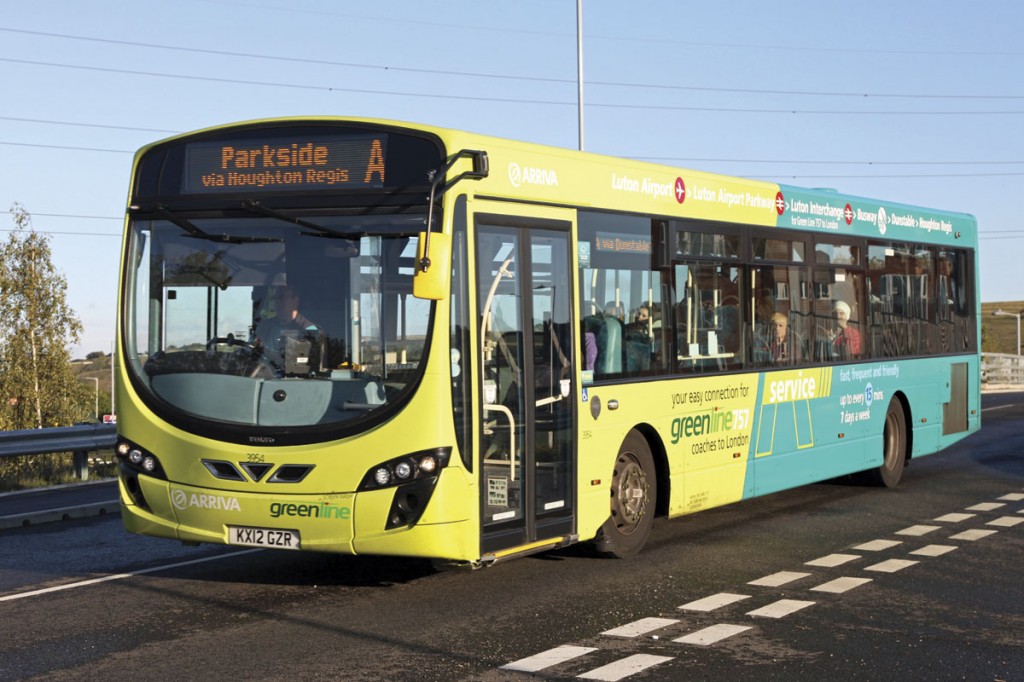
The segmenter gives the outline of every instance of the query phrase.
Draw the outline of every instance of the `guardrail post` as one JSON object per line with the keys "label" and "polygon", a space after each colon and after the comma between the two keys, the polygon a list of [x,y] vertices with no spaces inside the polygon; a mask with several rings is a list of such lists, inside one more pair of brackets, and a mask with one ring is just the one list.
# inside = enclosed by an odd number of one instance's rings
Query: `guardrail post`
{"label": "guardrail post", "polygon": [[84,481],[88,480],[88,458],[89,452],[84,450],[73,451],[73,468],[75,478]]}

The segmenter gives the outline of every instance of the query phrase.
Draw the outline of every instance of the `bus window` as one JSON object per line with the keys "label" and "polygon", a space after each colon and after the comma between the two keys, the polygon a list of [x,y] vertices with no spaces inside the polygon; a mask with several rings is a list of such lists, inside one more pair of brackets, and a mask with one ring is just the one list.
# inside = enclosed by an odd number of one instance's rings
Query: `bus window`
{"label": "bus window", "polygon": [[811,307],[811,300],[807,297],[808,289],[805,268],[789,266],[764,266],[752,268],[751,273],[752,306],[754,323],[751,361],[756,366],[782,366],[802,363],[810,358],[809,346],[813,333]]}
{"label": "bus window", "polygon": [[742,279],[740,267],[714,264],[676,264],[674,268],[676,299],[674,310],[674,323],[678,368],[684,372],[718,371],[740,367],[743,363],[743,316],[741,308]]}

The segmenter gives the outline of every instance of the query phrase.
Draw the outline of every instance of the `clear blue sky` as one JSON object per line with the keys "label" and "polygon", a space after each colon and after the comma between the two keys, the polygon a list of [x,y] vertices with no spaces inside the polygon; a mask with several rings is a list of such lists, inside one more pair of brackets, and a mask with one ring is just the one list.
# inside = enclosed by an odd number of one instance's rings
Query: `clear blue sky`
{"label": "clear blue sky", "polygon": [[[112,349],[121,228],[133,150],[173,133],[233,121],[281,115],[360,115],[428,123],[566,147],[577,147],[576,0],[380,0],[369,4],[324,0],[5,0],[0,3],[0,209],[20,201],[33,216],[36,230],[51,233],[56,265],[68,279],[71,304],[86,327],[76,355]],[[858,3],[649,0],[584,0],[585,145],[588,150],[811,187],[833,187],[852,194],[975,214],[980,223],[983,301],[1024,300],[1021,278],[1024,231],[1016,204],[1024,202],[1024,46],[1024,4],[1011,0],[956,5],[920,0],[870,0]]]}

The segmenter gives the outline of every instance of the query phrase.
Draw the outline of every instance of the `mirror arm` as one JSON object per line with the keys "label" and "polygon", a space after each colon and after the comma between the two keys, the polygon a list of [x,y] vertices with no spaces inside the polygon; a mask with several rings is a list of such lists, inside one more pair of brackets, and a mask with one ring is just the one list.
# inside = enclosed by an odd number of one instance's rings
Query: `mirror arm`
{"label": "mirror arm", "polygon": [[[435,201],[457,183],[466,178],[478,180],[488,177],[489,171],[489,165],[487,153],[483,151],[463,149],[458,152],[440,169],[431,170],[428,174],[431,185],[428,206],[428,214],[423,255],[416,264],[420,272],[426,272],[431,264],[429,256],[429,244],[434,212]],[[473,162],[473,169],[460,174],[453,179],[438,191],[438,187],[442,182],[446,174],[460,158],[470,158]]]}

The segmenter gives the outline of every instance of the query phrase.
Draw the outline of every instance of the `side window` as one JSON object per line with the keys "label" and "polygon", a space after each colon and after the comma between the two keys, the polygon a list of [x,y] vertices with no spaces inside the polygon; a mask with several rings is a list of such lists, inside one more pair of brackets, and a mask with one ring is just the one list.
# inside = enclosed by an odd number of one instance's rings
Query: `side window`
{"label": "side window", "polygon": [[865,340],[868,335],[867,315],[864,306],[864,285],[862,247],[858,245],[827,242],[822,241],[815,244],[815,263],[812,276],[815,299],[813,306],[813,314],[816,324],[814,336],[814,359],[823,362],[852,360],[870,356],[870,350]]}
{"label": "side window", "polygon": [[871,244],[868,249],[868,301],[871,333],[870,344],[874,357],[892,357],[911,356],[928,352],[927,322],[932,308],[931,291],[933,279],[932,254],[927,248],[908,244]]}
{"label": "side window", "polygon": [[646,218],[612,214],[580,212],[579,217],[579,252],[581,311],[581,354],[584,371],[591,371],[596,380],[664,373],[670,368],[665,322],[668,304],[664,297],[665,282],[661,270],[656,267],[656,244],[660,243],[663,223]]}
{"label": "side window", "polygon": [[673,265],[674,285],[676,300],[674,306],[674,334],[677,351],[677,368],[684,373],[728,370],[743,367],[745,342],[742,302],[743,281],[742,276],[743,269],[737,265],[710,263],[678,263]]}
{"label": "side window", "polygon": [[811,357],[810,349],[813,336],[812,302],[808,285],[806,268],[780,265],[755,267],[751,270],[751,288],[753,296],[753,342],[751,346],[751,362],[756,367],[785,366],[806,363]]}
{"label": "side window", "polygon": [[[754,235],[751,240],[751,248],[754,264],[750,272],[750,280],[753,336],[750,348],[750,361],[754,367],[769,367],[799,365],[810,361],[814,330],[813,308],[814,294],[805,261],[806,247],[805,241]],[[776,261],[774,266],[767,261]]]}
{"label": "side window", "polygon": [[934,341],[934,352],[958,352],[975,350],[977,346],[976,329],[971,317],[974,306],[970,270],[972,256],[971,252],[962,250],[940,249],[937,253],[935,272],[935,288],[934,305],[935,333],[931,335]]}

